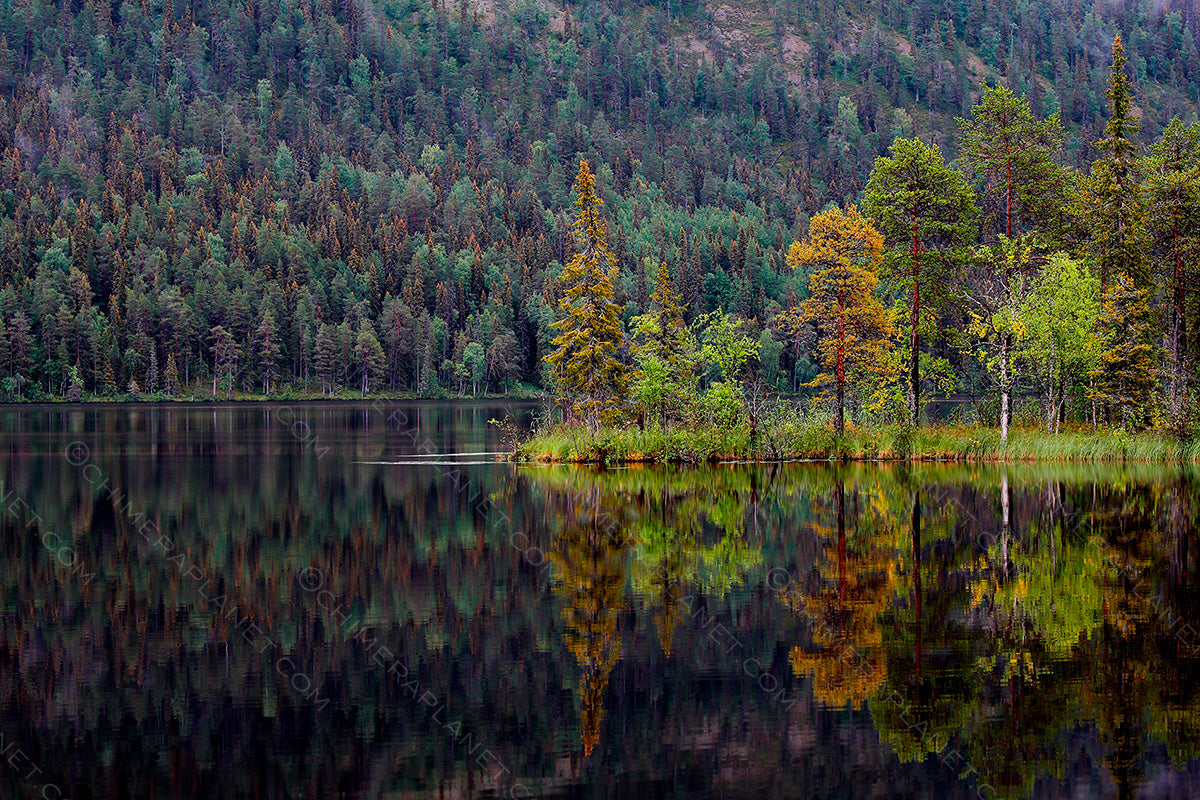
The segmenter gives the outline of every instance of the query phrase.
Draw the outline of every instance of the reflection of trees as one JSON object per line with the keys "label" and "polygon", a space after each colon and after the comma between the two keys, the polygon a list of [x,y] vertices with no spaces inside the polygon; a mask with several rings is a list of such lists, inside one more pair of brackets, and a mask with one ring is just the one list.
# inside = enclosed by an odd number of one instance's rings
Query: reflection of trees
{"label": "reflection of trees", "polygon": [[893,601],[903,564],[896,547],[896,526],[889,520],[886,495],[854,490],[850,503],[851,531],[847,531],[847,499],[843,481],[839,477],[832,493],[833,525],[829,526],[827,515],[818,510],[812,527],[825,541],[824,550],[816,565],[817,573],[807,584],[813,588],[802,595],[804,610],[811,624],[813,649],[796,646],[790,657],[796,674],[808,674],[813,678],[814,693],[821,702],[836,707],[848,705],[856,709],[885,683],[887,673],[879,616]]}
{"label": "reflection of trees", "polygon": [[[21,520],[0,519],[4,597],[0,633],[0,711],[41,756],[40,766],[74,764],[71,796],[127,795],[226,796],[365,794],[469,795],[480,781],[467,733],[541,794],[620,793],[603,771],[617,761],[643,782],[671,780],[679,767],[704,788],[797,785],[810,765],[848,797],[887,778],[900,794],[916,795],[921,772],[891,767],[891,754],[935,753],[947,738],[1000,794],[1013,794],[1041,774],[1091,773],[1091,766],[1046,746],[1054,739],[1103,744],[1105,765],[1129,786],[1138,779],[1132,763],[1193,760],[1200,740],[1199,664],[1175,634],[1197,615],[1196,486],[1145,465],[1011,467],[1009,574],[999,574],[1000,539],[976,547],[967,534],[1001,532],[1000,472],[989,466],[837,467],[827,465],[607,472],[476,467],[460,473],[352,462],[388,459],[415,446],[373,411],[325,405],[295,410],[333,451],[321,458],[260,407],[21,411],[0,414],[0,479],[42,515],[46,528],[71,537],[94,580],[86,585],[65,577]],[[788,685],[789,709],[743,675],[743,654],[784,658],[799,640],[808,654],[838,647],[836,622],[844,622],[865,654],[880,641],[884,685],[843,691],[867,698],[871,715],[845,714],[853,746],[830,735],[824,699]],[[232,621],[208,609],[192,584],[58,454],[77,437],[93,443],[93,462],[208,575],[245,617],[269,630],[330,701],[323,711],[294,691]],[[407,665],[461,734],[441,728],[434,714],[295,585],[302,564],[321,568],[334,595]],[[763,589],[773,568],[811,578],[830,608],[825,643],[803,640],[804,620],[779,605],[791,595]],[[448,450],[494,450],[485,410],[465,426],[457,411],[425,407],[420,422]],[[584,774],[546,776],[560,744],[620,726]],[[730,654],[678,598],[701,597],[745,647]],[[849,600],[881,590],[885,563],[897,570],[873,632]],[[587,497],[619,521],[611,542],[588,531]],[[834,490],[843,481],[845,564],[839,559]],[[921,536],[912,537],[913,489],[921,488]],[[485,492],[512,520],[479,504]],[[885,745],[866,745],[873,720]],[[566,496],[581,497],[570,519],[563,512]]]}
{"label": "reflection of trees", "polygon": [[[941,754],[954,731],[959,729],[975,703],[973,636],[962,627],[960,615],[965,599],[960,578],[972,565],[966,548],[946,548],[938,541],[954,529],[956,514],[954,507],[933,500],[913,475],[905,475],[893,502],[893,517],[901,520],[904,548],[911,558],[900,600],[882,619],[887,657],[888,681],[879,694],[882,699],[871,703],[871,712],[881,736],[904,762],[918,761],[930,754]],[[940,552],[940,557],[930,560],[930,551]]]}
{"label": "reflection of trees", "polygon": [[1011,498],[1001,496],[1000,538],[990,552],[992,566],[977,572],[972,584],[971,618],[987,636],[979,681],[982,709],[961,728],[960,739],[969,744],[972,765],[1001,798],[1029,796],[1039,775],[1062,775],[1070,760],[1062,732],[1082,723],[1093,726],[1104,755],[1102,761],[1121,798],[1134,796],[1144,776],[1143,765],[1150,740],[1165,744],[1177,765],[1195,758],[1200,734],[1194,652],[1184,652],[1176,636],[1186,621],[1196,619],[1185,588],[1177,595],[1171,587],[1185,587],[1196,570],[1177,554],[1188,550],[1197,530],[1189,510],[1194,493],[1189,483],[1139,485],[1120,481],[1068,486],[1053,480],[1039,490],[1029,486],[1024,498],[1038,497],[1037,512],[1009,517]]}
{"label": "reflection of trees", "polygon": [[615,527],[609,534],[633,548],[631,583],[635,596],[650,607],[663,650],[670,655],[676,624],[686,609],[681,600],[695,591],[720,598],[733,587],[746,583],[754,571],[762,568],[761,536],[747,536],[758,520],[757,504],[761,493],[759,470],[702,469],[696,470],[652,469],[603,470],[562,468],[541,469],[528,473],[535,484],[552,494],[594,493],[601,508],[599,515]]}
{"label": "reflection of trees", "polygon": [[618,519],[608,514],[617,510],[602,507],[598,490],[568,495],[554,505],[564,523],[556,536],[552,559],[559,569],[554,591],[566,600],[563,616],[566,627],[562,638],[580,667],[579,695],[584,756],[590,755],[599,740],[604,701],[610,674],[622,655],[617,625],[626,583],[628,540],[620,534]]}
{"label": "reflection of trees", "polygon": [[630,555],[632,559],[632,585],[636,596],[650,607],[662,648],[669,656],[678,619],[687,610],[682,600],[693,590],[721,595],[761,563],[761,551],[746,544],[743,532],[748,507],[757,497],[756,476],[725,470],[712,472],[713,481],[697,481],[694,474],[663,470],[593,471],[590,467],[534,470],[528,477],[547,493],[547,515],[556,521],[552,559],[558,568],[555,592],[566,600],[564,640],[580,666],[581,723],[585,756],[591,754],[599,739],[604,697],[611,671],[622,655],[616,624],[624,599]]}

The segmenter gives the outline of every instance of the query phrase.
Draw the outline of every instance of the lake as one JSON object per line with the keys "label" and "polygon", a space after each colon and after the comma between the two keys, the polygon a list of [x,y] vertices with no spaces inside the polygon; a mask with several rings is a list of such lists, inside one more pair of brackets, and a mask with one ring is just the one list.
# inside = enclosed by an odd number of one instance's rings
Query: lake
{"label": "lake", "polygon": [[473,797],[838,798],[1190,797],[1200,795],[1200,616],[1196,468],[1147,465],[739,465],[680,468],[515,467],[496,460],[508,445],[493,417],[529,424],[534,406],[499,402],[387,403],[29,406],[0,408],[3,611],[0,622],[0,785],[11,798],[469,798]]}

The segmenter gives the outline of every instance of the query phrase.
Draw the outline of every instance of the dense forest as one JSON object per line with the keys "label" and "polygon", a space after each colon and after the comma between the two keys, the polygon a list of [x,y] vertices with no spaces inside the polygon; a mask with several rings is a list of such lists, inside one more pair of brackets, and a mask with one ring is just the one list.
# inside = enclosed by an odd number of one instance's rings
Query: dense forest
{"label": "dense forest", "polygon": [[[650,307],[660,263],[666,263],[688,324],[709,314],[730,315],[759,346],[748,369],[771,388],[794,390],[818,377],[822,356],[814,331],[790,323],[809,294],[811,269],[788,259],[818,213],[854,202],[875,215],[892,251],[904,250],[868,189],[878,157],[902,158],[892,143],[918,142],[980,202],[981,220],[960,244],[1007,253],[1004,274],[1051,273],[1064,297],[1095,280],[1093,329],[1121,342],[1128,324],[1147,335],[1126,358],[1185,406],[1196,343],[1196,230],[1196,103],[1200,95],[1200,23],[1187,2],[832,2],[809,0],[720,5],[696,2],[539,4],[360,2],[42,2],[0,3],[0,388],[6,399],[392,390],[431,394],[546,385],[565,266],[576,252],[572,180],[581,159],[592,166],[618,271],[614,294],[626,324]],[[987,395],[1000,381],[1018,396],[1048,391],[1047,406],[1086,415],[1107,351],[1099,347],[1089,363],[1056,366],[1013,351],[1009,376],[996,373],[995,343],[1008,341],[993,279],[977,258],[941,248],[940,265],[963,279],[922,311],[926,391]],[[971,158],[973,114],[990,85],[1007,87],[1039,126],[1058,181],[1051,195],[1022,198],[1019,218],[997,226],[996,184],[985,157]],[[1124,43],[1125,108],[1113,109],[1113,43]],[[1078,357],[1078,343],[1059,331],[1060,351]],[[910,288],[896,283],[890,297],[902,308]]]}

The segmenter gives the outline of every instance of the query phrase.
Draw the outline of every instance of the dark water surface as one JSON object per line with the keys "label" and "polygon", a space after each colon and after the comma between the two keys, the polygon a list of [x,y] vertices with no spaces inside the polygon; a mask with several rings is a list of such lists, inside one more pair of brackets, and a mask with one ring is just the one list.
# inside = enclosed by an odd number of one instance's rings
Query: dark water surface
{"label": "dark water surface", "polygon": [[1148,466],[834,466],[814,464],[651,469],[515,468],[481,454],[505,448],[500,430],[486,422],[513,409],[484,404],[9,407],[1,410],[0,792],[12,798],[465,798],[474,797],[799,798],[1200,797],[1200,642],[1196,475],[1189,469]]}

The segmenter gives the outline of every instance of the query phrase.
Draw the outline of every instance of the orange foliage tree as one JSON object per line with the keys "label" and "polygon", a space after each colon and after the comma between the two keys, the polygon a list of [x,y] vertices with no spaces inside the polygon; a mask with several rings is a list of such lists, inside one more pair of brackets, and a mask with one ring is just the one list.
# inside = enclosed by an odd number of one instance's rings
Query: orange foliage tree
{"label": "orange foliage tree", "polygon": [[823,370],[813,383],[823,386],[832,386],[836,400],[836,428],[840,436],[845,430],[845,392],[848,381],[864,375],[880,362],[889,339],[894,333],[892,324],[875,290],[878,283],[876,272],[882,260],[883,236],[851,204],[845,211],[835,208],[812,218],[807,241],[792,243],[786,261],[794,269],[807,264],[814,268],[809,281],[810,296],[802,305],[802,318],[817,329],[819,354]]}

